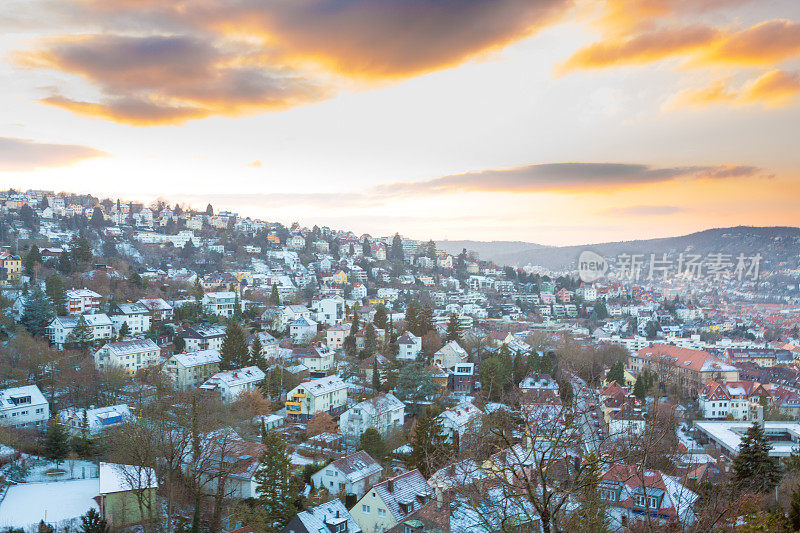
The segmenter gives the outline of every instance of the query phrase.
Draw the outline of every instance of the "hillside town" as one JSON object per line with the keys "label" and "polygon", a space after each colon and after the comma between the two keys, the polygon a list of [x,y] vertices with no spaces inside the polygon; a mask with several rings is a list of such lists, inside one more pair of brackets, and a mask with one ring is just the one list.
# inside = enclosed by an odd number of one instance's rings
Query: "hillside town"
{"label": "hillside town", "polygon": [[[630,274],[583,280],[578,263],[564,270],[492,264],[466,249],[450,254],[437,242],[257,220],[209,205],[202,210],[158,200],[150,204],[41,190],[8,190],[0,196],[0,532],[322,533],[456,533],[601,531],[792,531],[800,511],[800,242],[766,242],[760,255],[716,255],[688,261],[691,250],[676,250],[673,257],[617,257],[612,264]],[[796,250],[792,257],[769,254],[778,245]]]}

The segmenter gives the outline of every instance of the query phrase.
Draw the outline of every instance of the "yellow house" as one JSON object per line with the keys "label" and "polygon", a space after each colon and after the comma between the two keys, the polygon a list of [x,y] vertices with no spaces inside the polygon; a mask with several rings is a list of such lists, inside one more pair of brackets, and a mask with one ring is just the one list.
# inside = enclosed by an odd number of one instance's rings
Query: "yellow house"
{"label": "yellow house", "polygon": [[426,504],[432,498],[432,490],[418,470],[412,470],[378,484],[371,488],[356,504],[349,512],[363,532],[382,532],[390,529]]}
{"label": "yellow house", "polygon": [[0,252],[0,265],[5,271],[5,280],[18,281],[21,276],[21,258],[17,255],[10,254],[7,252]]}
{"label": "yellow house", "polygon": [[331,278],[334,284],[343,285],[347,284],[348,279],[347,274],[342,270],[340,270],[333,274]]}

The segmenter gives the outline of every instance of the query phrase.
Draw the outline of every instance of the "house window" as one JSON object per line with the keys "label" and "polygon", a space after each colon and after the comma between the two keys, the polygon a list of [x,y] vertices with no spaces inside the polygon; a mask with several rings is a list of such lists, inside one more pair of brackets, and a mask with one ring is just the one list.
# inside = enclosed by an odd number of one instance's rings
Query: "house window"
{"label": "house window", "polygon": [[381,517],[385,517],[386,515],[386,510],[384,509],[379,508],[377,511],[378,516]]}
{"label": "house window", "polygon": [[362,511],[365,513],[369,514],[370,510],[370,506],[366,505],[362,505]]}

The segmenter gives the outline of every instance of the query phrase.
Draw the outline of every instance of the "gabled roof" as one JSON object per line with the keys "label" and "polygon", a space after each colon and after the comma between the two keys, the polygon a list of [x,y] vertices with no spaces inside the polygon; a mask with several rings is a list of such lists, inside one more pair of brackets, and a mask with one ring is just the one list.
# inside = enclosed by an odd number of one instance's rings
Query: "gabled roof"
{"label": "gabled roof", "polygon": [[[432,495],[432,491],[424,478],[419,471],[415,469],[378,484],[371,489],[381,498],[394,518],[399,521],[421,507]],[[401,505],[409,510],[404,511]]]}
{"label": "gabled roof", "polygon": [[147,338],[148,339],[139,339],[127,341],[115,342],[106,344],[103,348],[107,348],[109,353],[116,356],[126,355],[148,351],[160,351],[160,349],[156,343],[151,339]]}
{"label": "gabled roof", "polygon": [[207,364],[219,363],[221,360],[221,354],[216,350],[202,350],[198,351],[173,355],[173,359],[178,362],[184,367],[189,368]]}
{"label": "gabled roof", "polygon": [[370,456],[365,451],[361,450],[332,462],[330,466],[334,467],[344,474],[347,478],[349,482],[354,483],[360,480],[382,471],[382,467]]}
{"label": "gabled roof", "polygon": [[361,533],[362,531],[345,506],[339,499],[334,499],[326,503],[308,509],[297,514],[297,519],[301,522],[308,532],[319,533],[327,533],[330,531],[335,531],[335,526],[339,525],[345,522],[347,523],[346,529],[347,533]]}
{"label": "gabled roof", "polygon": [[657,363],[663,363],[697,372],[730,371],[739,371],[736,367],[727,364],[707,351],[684,348],[672,345],[657,343],[650,347],[644,348],[638,351],[637,356],[643,358],[648,359]]}

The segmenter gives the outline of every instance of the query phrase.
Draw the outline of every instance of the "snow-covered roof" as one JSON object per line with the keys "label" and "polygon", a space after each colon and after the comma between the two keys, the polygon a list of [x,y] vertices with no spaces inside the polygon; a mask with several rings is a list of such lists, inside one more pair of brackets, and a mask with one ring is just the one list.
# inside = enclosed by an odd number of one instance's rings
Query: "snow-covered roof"
{"label": "snow-covered roof", "polygon": [[101,462],[99,470],[99,491],[101,495],[132,490],[139,490],[147,488],[158,488],[157,478],[154,469],[147,467],[141,467],[111,463]]}
{"label": "snow-covered roof", "polygon": [[145,306],[139,303],[121,303],[116,306],[119,310],[120,314],[128,315],[141,314],[147,314],[148,310]]}
{"label": "snow-covered roof", "polygon": [[82,315],[83,320],[84,319],[88,326],[92,327],[107,326],[111,326],[112,324],[111,319],[104,313],[98,313],[94,314],[88,314]]}
{"label": "snow-covered roof", "polygon": [[221,354],[216,350],[209,349],[207,350],[203,350],[179,354],[176,354],[172,357],[184,367],[189,368],[206,364],[219,363],[221,360]]}
{"label": "snow-covered roof", "polygon": [[309,394],[316,396],[327,394],[338,390],[347,388],[347,384],[341,380],[339,376],[334,375],[318,379],[308,381],[303,383],[298,386],[304,389]]}
{"label": "snow-covered roof", "polygon": [[333,466],[345,475],[350,483],[354,483],[358,481],[381,471],[382,467],[370,456],[365,451],[361,450],[332,462],[329,466]]}
{"label": "snow-covered roof", "polygon": [[457,428],[465,425],[474,419],[480,417],[482,413],[479,409],[470,402],[463,402],[441,413],[440,417],[450,420]]}
{"label": "snow-covered roof", "polygon": [[240,369],[220,372],[210,378],[200,386],[201,389],[210,390],[216,389],[219,385],[223,383],[229,388],[240,386],[249,383],[253,383],[261,381],[265,378],[265,373],[256,366],[251,366]]}
{"label": "snow-covered roof", "polygon": [[117,356],[139,353],[147,351],[157,351],[161,349],[158,346],[152,339],[147,338],[145,339],[137,339],[133,340],[109,343],[105,346],[110,354]]}
{"label": "snow-covered roof", "polygon": [[16,407],[15,399],[21,398],[30,397],[30,405],[39,405],[48,403],[38,387],[35,385],[25,385],[27,386],[14,387],[2,390],[0,390],[0,410],[13,408]]}
{"label": "snow-covered roof", "polygon": [[322,532],[335,531],[337,526],[346,522],[347,524],[345,531],[349,533],[362,533],[361,529],[350,514],[340,499],[334,499],[326,503],[308,509],[296,515],[308,532]]}

